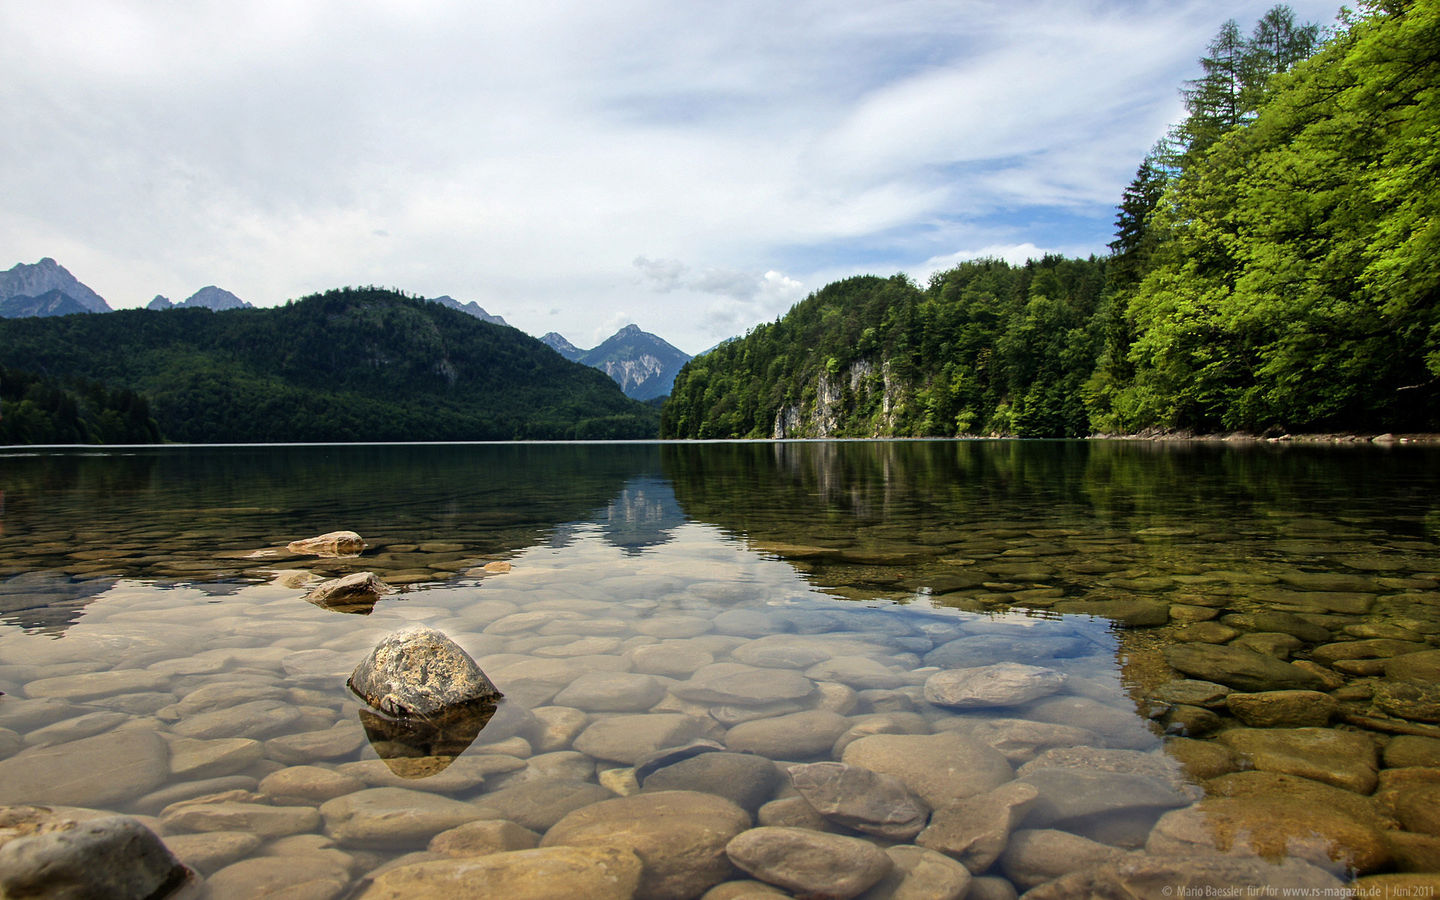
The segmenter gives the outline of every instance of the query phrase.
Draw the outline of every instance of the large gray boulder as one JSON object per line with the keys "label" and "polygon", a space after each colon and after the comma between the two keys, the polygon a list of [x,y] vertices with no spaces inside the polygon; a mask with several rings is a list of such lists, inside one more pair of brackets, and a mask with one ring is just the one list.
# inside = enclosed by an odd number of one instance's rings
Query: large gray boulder
{"label": "large gray boulder", "polygon": [[0,809],[0,829],[23,834],[0,845],[0,897],[111,898],[144,898],[165,896],[192,876],[155,834],[134,818],[111,816],[77,821],[53,815],[38,807],[12,807]]}
{"label": "large gray boulder", "polygon": [[477,704],[497,702],[503,695],[464,649],[440,632],[423,625],[413,625],[385,637],[356,668],[348,681],[350,688],[371,706],[388,715],[401,717],[408,716],[437,719],[458,713]]}

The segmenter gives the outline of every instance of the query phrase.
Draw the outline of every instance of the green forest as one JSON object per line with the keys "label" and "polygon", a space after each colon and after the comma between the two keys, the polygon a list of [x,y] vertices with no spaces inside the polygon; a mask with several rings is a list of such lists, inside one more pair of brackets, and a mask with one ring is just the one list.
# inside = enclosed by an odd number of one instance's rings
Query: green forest
{"label": "green forest", "polygon": [[0,320],[0,443],[289,442],[646,438],[656,434],[657,410],[630,399],[602,372],[567,361],[521,332],[389,290],[364,288],[334,290],[271,309],[142,311]]}
{"label": "green forest", "polygon": [[1435,0],[1371,0],[1326,33],[1277,5],[1246,35],[1235,21],[1225,23],[1200,60],[1201,76],[1182,87],[1188,114],[1147,154],[1120,200],[1111,254],[1082,260],[1049,256],[1017,266],[994,260],[969,261],[918,286],[903,276],[850,278],[817,291],[780,318],[691,361],[680,374],[660,419],[663,437],[945,436],[985,434],[1045,437],[1169,430],[1202,432],[1405,431],[1440,429],[1440,6]]}

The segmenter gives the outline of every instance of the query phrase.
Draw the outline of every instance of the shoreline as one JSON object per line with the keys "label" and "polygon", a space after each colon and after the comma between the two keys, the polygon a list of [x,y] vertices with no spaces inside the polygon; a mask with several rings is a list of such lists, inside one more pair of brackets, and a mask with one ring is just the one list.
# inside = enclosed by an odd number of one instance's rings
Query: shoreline
{"label": "shoreline", "polygon": [[1440,444],[1440,433],[1358,433],[1340,432],[1336,433],[1256,434],[1242,431],[1213,433],[1198,433],[1186,430],[1147,429],[1133,434],[1096,433],[1088,436],[1086,440],[1127,440],[1161,442],[1252,443],[1287,444],[1367,444],[1384,446],[1423,444]]}

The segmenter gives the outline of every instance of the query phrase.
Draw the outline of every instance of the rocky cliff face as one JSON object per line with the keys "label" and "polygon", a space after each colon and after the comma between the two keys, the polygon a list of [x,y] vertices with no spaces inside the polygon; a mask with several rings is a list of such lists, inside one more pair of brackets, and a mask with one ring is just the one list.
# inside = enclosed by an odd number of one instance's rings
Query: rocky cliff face
{"label": "rocky cliff face", "polygon": [[111,308],[105,300],[52,259],[47,257],[34,264],[19,264],[0,274],[0,301],[19,297],[38,298],[53,291],[57,291],[69,297],[86,312],[111,312]]}
{"label": "rocky cliff face", "polygon": [[[893,432],[900,395],[900,386],[887,365],[877,367],[871,359],[860,359],[837,373],[821,372],[815,382],[814,397],[782,407],[777,413],[772,432],[773,439],[831,437],[841,435],[879,437]],[[851,411],[872,404],[877,410],[865,433],[855,434],[854,421],[848,421]]]}

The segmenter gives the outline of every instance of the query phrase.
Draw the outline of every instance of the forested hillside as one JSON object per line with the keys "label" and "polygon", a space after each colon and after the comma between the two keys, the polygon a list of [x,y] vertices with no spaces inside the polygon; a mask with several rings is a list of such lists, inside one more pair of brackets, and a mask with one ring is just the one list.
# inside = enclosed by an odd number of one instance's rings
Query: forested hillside
{"label": "forested hillside", "polygon": [[[0,321],[0,364],[22,372],[41,373],[52,388],[65,379],[84,379],[112,392],[129,391],[144,399],[165,440],[193,442],[458,440],[651,437],[655,431],[655,410],[626,398],[612,381],[596,370],[564,361],[539,342],[511,328],[493,325],[429,302],[378,289],[345,289],[314,296],[273,309],[121,311],[102,316],[70,316]],[[3,419],[16,417],[22,401],[7,397]]]}
{"label": "forested hillside", "polygon": [[1121,200],[1111,257],[1084,261],[1049,257],[1018,267],[983,259],[937,275],[923,289],[900,276],[852,278],[817,291],[783,317],[690,362],[679,376],[662,417],[662,435],[679,437],[1011,434],[1022,436],[1065,436],[1150,429],[1418,430],[1440,428],[1440,52],[1440,3],[1368,2],[1328,40],[1282,6],[1271,9],[1246,38],[1234,21],[1225,24],[1201,60],[1203,75],[1183,87],[1188,116],[1147,156]]}

